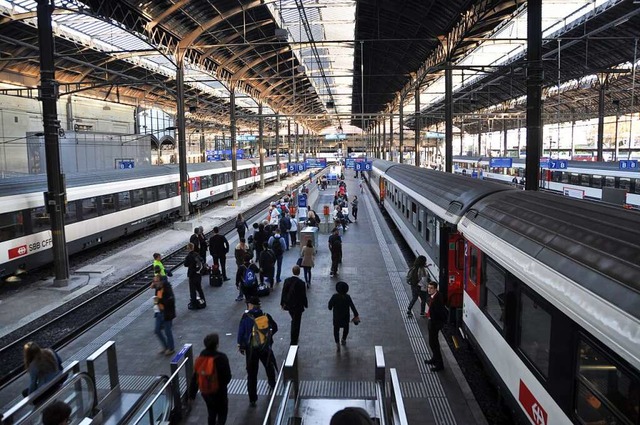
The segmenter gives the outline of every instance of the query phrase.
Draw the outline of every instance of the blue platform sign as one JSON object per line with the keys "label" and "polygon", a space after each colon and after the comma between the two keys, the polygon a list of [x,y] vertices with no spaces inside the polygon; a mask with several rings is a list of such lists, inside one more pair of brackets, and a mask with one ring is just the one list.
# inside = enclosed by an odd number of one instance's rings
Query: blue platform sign
{"label": "blue platform sign", "polygon": [[549,169],[567,169],[568,165],[568,161],[566,160],[550,160],[549,163]]}
{"label": "blue platform sign", "polygon": [[512,168],[513,163],[513,159],[509,157],[499,157],[497,158],[491,158],[490,161],[490,167],[493,168]]}
{"label": "blue platform sign", "polygon": [[335,174],[327,174],[327,180],[332,181],[338,180],[337,179],[337,175]]}
{"label": "blue platform sign", "polygon": [[302,163],[298,163],[296,164],[297,168],[297,172],[302,172],[306,170],[306,165],[303,161]]}
{"label": "blue platform sign", "polygon": [[120,161],[119,166],[120,169],[133,169],[135,165],[135,161]]}
{"label": "blue platform sign", "polygon": [[355,167],[355,159],[353,158],[346,158],[345,163],[345,168],[350,169],[354,169]]}
{"label": "blue platform sign", "polygon": [[355,170],[358,171],[370,171],[372,168],[372,161],[358,161],[356,162],[355,163]]}
{"label": "blue platform sign", "polygon": [[297,164],[295,163],[288,163],[287,166],[287,170],[289,173],[293,173],[297,172]]}
{"label": "blue platform sign", "polygon": [[307,203],[307,195],[305,194],[299,194],[298,197],[298,207],[301,208],[305,208],[308,206]]}
{"label": "blue platform sign", "polygon": [[632,171],[637,171],[638,169],[638,161],[636,160],[620,160],[619,163],[619,169],[623,170]]}
{"label": "blue platform sign", "polygon": [[306,161],[306,168],[324,168],[327,166],[327,162],[326,158],[307,158]]}

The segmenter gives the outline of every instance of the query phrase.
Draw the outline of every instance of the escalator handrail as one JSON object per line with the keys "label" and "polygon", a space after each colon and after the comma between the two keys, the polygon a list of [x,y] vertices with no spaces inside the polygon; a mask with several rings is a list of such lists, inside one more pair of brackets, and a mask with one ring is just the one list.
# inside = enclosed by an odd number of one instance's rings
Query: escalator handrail
{"label": "escalator handrail", "polygon": [[[187,363],[189,359],[188,357],[184,357],[182,361],[176,368],[175,372],[170,376],[168,380],[163,386],[159,392],[155,396],[148,405],[149,407],[154,405],[160,396],[164,393],[166,389],[170,387],[175,380],[177,385],[179,386],[179,375],[180,373]],[[146,409],[131,423],[135,425],[139,423],[146,415],[147,409]]]}
{"label": "escalator handrail", "polygon": [[[95,389],[95,384],[92,377],[87,372],[80,372],[75,374],[65,381],[62,387],[54,393],[42,403],[35,407],[33,411],[23,418],[19,418],[17,422],[12,422],[13,425],[18,425],[23,422],[30,423],[38,423],[38,420],[32,420],[32,418],[41,415],[42,411],[52,402],[58,399],[58,396],[63,393],[67,392],[67,388],[75,384],[82,379],[86,379],[89,383],[94,396],[91,405],[91,411],[87,413],[91,414],[95,411],[97,404],[97,392]],[[87,417],[86,412],[85,412],[77,417]]]}
{"label": "escalator handrail", "polygon": [[154,378],[154,380],[146,389],[141,395],[138,399],[118,422],[118,425],[128,424],[133,417],[142,407],[149,398],[156,392],[154,392],[161,384],[164,388],[164,384],[170,379],[167,375],[159,375]]}
{"label": "escalator handrail", "polygon": [[280,385],[284,378],[284,374],[283,373],[286,360],[284,360],[280,368],[276,383],[267,407],[267,409],[263,423],[263,425],[270,425],[270,419],[271,411],[275,402],[275,398],[276,396],[277,390],[280,386]]}
{"label": "escalator handrail", "polygon": [[394,414],[397,414],[397,424],[394,420],[394,425],[408,425],[408,421],[403,399],[400,386],[400,382],[395,368],[391,368],[390,371],[391,382],[392,404],[392,409],[396,408]]}
{"label": "escalator handrail", "polygon": [[375,385],[376,393],[376,401],[377,407],[379,414],[379,425],[386,425],[388,416],[386,406],[384,395],[384,390],[383,386],[384,384],[380,381],[376,381]]}
{"label": "escalator handrail", "polygon": [[283,401],[280,405],[276,417],[274,424],[277,425],[281,425],[285,418],[284,418],[286,411],[287,406],[290,400],[289,395],[293,386],[293,381],[290,380],[286,382],[285,389],[283,395]]}

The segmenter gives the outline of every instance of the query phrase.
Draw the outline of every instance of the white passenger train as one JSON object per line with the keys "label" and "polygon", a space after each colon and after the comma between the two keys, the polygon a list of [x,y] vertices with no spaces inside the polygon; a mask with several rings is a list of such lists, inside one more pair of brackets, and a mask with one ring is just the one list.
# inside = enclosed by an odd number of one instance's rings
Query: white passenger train
{"label": "white passenger train", "polygon": [[[178,217],[180,208],[179,169],[177,165],[164,165],[127,170],[111,170],[92,173],[71,174],[66,176],[66,191],[65,228],[68,250],[71,254],[139,230],[159,222]],[[0,271],[6,276],[18,270],[34,268],[52,262],[50,219],[44,205],[44,193],[47,189],[46,175],[31,175],[0,179]],[[190,207],[191,211],[232,195],[232,185],[231,160],[209,163],[189,164],[188,173]],[[239,160],[237,170],[238,189],[242,191],[254,187],[260,180],[258,160]],[[265,178],[267,182],[275,180],[277,172],[275,159],[265,159]],[[280,169],[283,176],[287,173],[286,160],[281,158]]]}
{"label": "white passenger train", "polygon": [[[566,161],[568,168],[561,170],[549,169],[547,164],[543,161],[540,187],[562,193],[568,189],[577,194],[581,194],[583,198],[602,199],[602,188],[612,188],[626,190],[626,203],[635,207],[640,207],[640,171],[634,171],[620,170],[618,162]],[[525,169],[525,159],[512,158],[512,168],[490,168],[490,157],[457,156],[453,158],[454,171],[456,174],[481,175],[482,179],[510,183],[515,176],[519,180],[524,177]]]}
{"label": "white passenger train", "polygon": [[451,320],[456,320],[477,350],[521,423],[546,424],[640,424],[640,213],[591,201],[574,199],[547,192],[522,191],[505,185],[442,172],[377,160],[368,177],[374,192],[416,254],[425,255],[437,268],[434,275],[450,306]]}

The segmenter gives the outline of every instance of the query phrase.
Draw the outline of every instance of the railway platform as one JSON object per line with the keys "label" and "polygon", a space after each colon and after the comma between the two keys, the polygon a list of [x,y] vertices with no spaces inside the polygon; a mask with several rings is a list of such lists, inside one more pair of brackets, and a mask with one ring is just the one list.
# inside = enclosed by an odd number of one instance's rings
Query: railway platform
{"label": "railway platform", "polygon": [[[311,287],[307,291],[309,307],[303,314],[297,355],[299,390],[310,415],[303,424],[326,424],[331,406],[337,409],[349,404],[358,405],[372,396],[371,377],[376,365],[376,346],[383,346],[386,365],[396,369],[409,424],[482,424],[486,422],[446,343],[441,340],[446,370],[435,373],[422,361],[429,356],[427,337],[427,321],[416,315],[412,318],[405,316],[411,291],[404,278],[408,267],[394,238],[374,200],[368,192],[360,193],[352,172],[347,170],[346,175],[350,200],[356,194],[360,200],[358,219],[343,235],[343,260],[338,278],[330,277],[330,256],[327,245],[328,233],[320,233]],[[235,348],[238,324],[246,307],[244,303],[234,301],[238,291],[231,280],[219,288],[208,287],[206,277],[203,284],[208,306],[202,310],[188,310],[188,285],[185,268],[178,268],[171,279],[177,300],[177,317],[172,325],[177,347],[192,343],[195,355],[203,348],[203,336],[214,331],[220,335],[220,350],[228,355],[233,378],[229,386],[229,413],[227,424],[262,424],[268,407],[269,391],[263,367],[259,372],[257,408],[250,407],[246,387],[245,359]],[[153,330],[152,291],[131,302],[60,351],[65,363],[84,360],[108,341],[115,341],[121,390],[126,393],[141,393],[161,374],[169,374],[169,358],[157,353],[160,347]],[[362,320],[359,326],[352,325],[346,345],[337,353],[332,334],[332,313],[326,306],[339,280],[345,281]],[[278,365],[282,364],[289,350],[290,316],[279,307],[281,285],[275,285],[272,295],[262,298],[262,309],[271,314],[279,326],[273,347]],[[189,425],[206,423],[207,412],[203,400],[198,396],[186,421]],[[289,277],[299,255],[298,247],[285,252],[281,278]],[[322,212],[324,205],[331,205],[335,187],[330,185],[327,190],[318,193],[313,210]],[[22,383],[15,384],[13,396],[0,394],[0,406],[15,401]],[[109,376],[102,376],[97,382],[98,391],[106,391]],[[235,262],[228,257],[227,270],[229,276],[235,276]],[[236,231],[227,235],[231,247],[237,243]]]}

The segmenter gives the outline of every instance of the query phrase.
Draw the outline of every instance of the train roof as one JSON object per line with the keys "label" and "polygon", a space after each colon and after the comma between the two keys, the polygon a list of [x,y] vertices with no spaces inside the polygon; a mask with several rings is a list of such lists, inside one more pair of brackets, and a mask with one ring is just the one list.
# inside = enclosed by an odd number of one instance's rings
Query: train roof
{"label": "train roof", "polygon": [[[613,161],[603,161],[599,162],[593,161],[589,161],[567,160],[567,167],[571,169],[599,170],[617,172],[626,170],[620,170],[618,162]],[[488,163],[491,158],[487,156],[454,156],[453,160],[463,161],[482,162]],[[513,158],[513,162],[514,168],[525,168],[525,164],[526,160],[523,158]],[[556,171],[568,171],[566,170],[553,170]],[[640,178],[640,173],[638,173],[638,178]]]}
{"label": "train roof", "polygon": [[640,225],[640,213],[600,203],[574,199],[555,194],[514,190],[494,194],[485,198],[473,206],[473,210],[466,215],[465,220],[469,220],[570,279],[636,318],[640,318]]}
{"label": "train roof", "polygon": [[[179,174],[179,164],[167,164],[120,170],[121,169],[99,170],[90,172],[74,173],[65,174],[66,188],[89,186],[104,183],[118,182],[137,179],[148,178]],[[47,174],[12,176],[0,179],[0,196],[17,195],[36,192],[43,192],[47,190]],[[188,164],[188,172],[193,172],[226,168],[231,168],[231,161],[219,161],[215,162]],[[250,160],[238,160],[239,167],[246,163],[255,164]]]}
{"label": "train roof", "polygon": [[465,176],[422,168],[418,168],[412,165],[392,163],[386,170],[386,175],[389,179],[398,183],[413,192],[412,197],[436,214],[450,222],[457,223],[471,206],[479,200],[495,192],[508,191],[517,191],[513,187],[498,183],[480,180]]}

